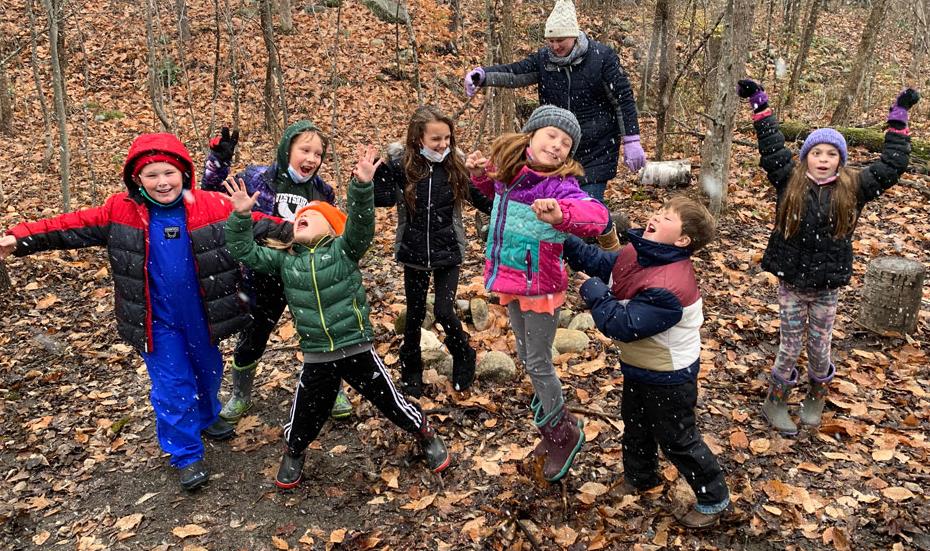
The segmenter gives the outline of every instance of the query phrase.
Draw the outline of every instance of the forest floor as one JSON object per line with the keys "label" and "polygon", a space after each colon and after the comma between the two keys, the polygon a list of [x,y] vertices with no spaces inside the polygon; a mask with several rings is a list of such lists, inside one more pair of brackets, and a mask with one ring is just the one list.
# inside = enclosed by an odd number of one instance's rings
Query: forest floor
{"label": "forest floor", "polygon": [[[698,426],[727,473],[735,510],[720,527],[702,532],[685,532],[673,519],[695,499],[669,462],[661,462],[664,486],[643,496],[616,496],[622,473],[620,398],[622,383],[616,347],[594,329],[587,350],[555,358],[571,406],[585,411],[587,443],[564,483],[542,483],[528,457],[536,438],[527,407],[533,392],[527,379],[507,388],[480,381],[466,395],[453,393],[447,379],[430,371],[428,397],[420,401],[453,452],[454,465],[440,476],[428,473],[409,438],[351,392],[356,409],[349,421],[329,423],[308,454],[305,483],[292,492],[279,492],[271,482],[281,453],[281,426],[288,411],[300,359],[289,321],[278,327],[257,375],[257,405],[239,424],[235,440],[206,444],[211,481],[197,493],[183,493],[156,440],[146,372],[139,356],[115,336],[112,283],[103,250],[60,251],[7,261],[15,289],[0,296],[0,544],[4,549],[517,549],[929,549],[930,485],[930,293],[926,288],[917,330],[908,337],[878,337],[856,323],[867,262],[883,253],[911,257],[930,267],[930,211],[927,176],[911,174],[865,210],[856,233],[854,278],[842,291],[833,341],[837,375],[821,429],[787,439],[770,432],[758,412],[779,339],[775,278],[758,267],[772,222],[773,200],[753,147],[734,147],[728,207],[721,220],[718,239],[694,260],[705,303]],[[141,16],[127,3],[105,2],[74,15],[86,34],[83,49],[72,46],[72,96],[124,114],[125,118],[90,121],[88,153],[104,194],[118,191],[117,176],[127,146],[136,133],[157,129],[144,89],[145,49],[143,23],[133,22],[135,34],[122,32],[117,22]],[[394,27],[379,23],[355,1],[345,1],[345,39],[338,60],[349,85],[339,89],[340,155],[349,155],[358,140],[399,140],[416,99],[409,82],[378,79],[377,50],[393,43]],[[34,140],[0,140],[0,158],[7,173],[0,227],[58,213],[55,169],[39,171],[43,131],[28,64],[28,42],[22,63],[12,68],[20,135]],[[335,32],[335,9],[315,15],[295,10],[296,27],[320,33],[310,45],[301,33],[280,38],[295,116],[313,115],[329,124],[329,94],[306,83],[328,79],[327,49]],[[379,350],[392,367],[400,341],[392,326],[403,295],[400,270],[391,257],[395,212],[379,211],[376,241],[363,265]],[[274,145],[260,129],[263,56],[257,30],[257,16],[247,1],[235,11],[245,65],[243,121],[242,164],[270,159]],[[481,21],[469,16],[461,55],[437,52],[438,37],[422,37],[421,69],[428,97],[453,112],[464,100],[438,82],[445,78],[457,86],[465,69],[482,58]],[[188,61],[200,72],[190,113],[176,97],[179,132],[196,150],[189,117],[209,112],[209,80],[212,69],[212,9],[208,2],[190,2],[194,30]],[[815,52],[818,57],[801,105],[824,103],[827,83],[839,74],[829,65],[855,48],[841,37],[868,13],[844,8],[844,13],[825,14]],[[640,225],[671,191],[642,187],[624,170],[608,192],[608,202]],[[861,115],[863,121],[881,121],[882,103],[896,94],[895,51],[878,54],[873,106]],[[459,298],[486,297],[481,278],[482,248],[469,223],[470,249],[459,286]],[[470,330],[479,352],[514,349],[502,308],[492,304],[493,324],[485,331]],[[581,19],[616,43],[640,21]],[[75,204],[93,205],[86,161],[75,153]],[[460,137],[462,144],[487,141],[465,112]],[[519,4],[518,22],[544,20],[549,7]],[[699,164],[694,143],[681,142],[675,154]],[[824,112],[813,107],[795,117],[822,125]],[[915,136],[927,131],[925,107],[914,115]],[[643,133],[649,153],[655,122],[644,113]],[[855,148],[850,160],[867,164],[878,155]],[[637,65],[627,47],[620,50],[635,82]],[[24,32],[4,17],[4,35],[22,38]],[[414,14],[433,15],[424,2],[415,4]],[[568,307],[582,311],[573,286]],[[309,65],[295,61],[307,49],[313,54]],[[350,51],[364,61],[348,70]],[[220,104],[229,107],[229,90],[224,87]],[[383,64],[393,63],[393,55],[380,51]],[[628,34],[641,42],[642,28]]]}

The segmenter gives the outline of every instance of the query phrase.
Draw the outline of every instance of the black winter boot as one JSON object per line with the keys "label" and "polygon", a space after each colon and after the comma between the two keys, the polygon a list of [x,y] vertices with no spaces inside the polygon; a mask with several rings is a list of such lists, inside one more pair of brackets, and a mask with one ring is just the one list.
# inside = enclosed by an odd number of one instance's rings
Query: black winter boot
{"label": "black winter boot", "polygon": [[408,348],[403,344],[400,349],[401,373],[401,378],[404,392],[414,397],[418,398],[422,396],[423,392],[423,383],[422,379],[423,369],[421,350],[418,345],[414,348]]}
{"label": "black winter boot", "polygon": [[453,370],[452,379],[454,390],[461,392],[467,390],[474,381],[476,360],[476,353],[469,343],[469,335],[463,331],[458,334],[449,334],[445,340],[445,343],[451,353],[453,360]]}
{"label": "black winter boot", "polygon": [[209,478],[209,474],[203,461],[199,460],[181,469],[179,473],[179,481],[182,488],[187,491],[193,491],[206,483]]}
{"label": "black winter boot", "polygon": [[438,473],[446,469],[451,463],[451,457],[444,443],[440,437],[428,424],[424,424],[417,436],[418,442],[426,458],[427,464],[432,472]]}
{"label": "black winter boot", "polygon": [[282,457],[281,462],[275,480],[275,485],[282,489],[292,489],[299,485],[302,480],[302,471],[305,460],[305,453],[294,454],[286,449]]}
{"label": "black winter boot", "polygon": [[202,434],[211,440],[220,441],[227,440],[235,436],[235,430],[233,426],[221,417],[219,417],[215,422],[203,430]]}

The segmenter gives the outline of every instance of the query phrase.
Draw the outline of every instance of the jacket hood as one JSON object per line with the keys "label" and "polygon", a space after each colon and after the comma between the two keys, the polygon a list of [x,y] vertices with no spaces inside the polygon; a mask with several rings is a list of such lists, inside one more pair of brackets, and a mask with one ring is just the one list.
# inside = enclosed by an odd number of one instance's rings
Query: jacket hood
{"label": "jacket hood", "polygon": [[627,229],[627,234],[637,254],[637,262],[643,267],[659,266],[690,258],[691,252],[689,249],[668,244],[660,243],[643,238],[644,228]]}
{"label": "jacket hood", "polygon": [[138,193],[139,187],[132,177],[135,163],[139,158],[156,152],[170,155],[177,158],[186,168],[183,178],[183,189],[191,189],[195,188],[195,168],[190,153],[180,140],[175,135],[168,133],[149,133],[140,135],[131,143],[123,168],[123,180],[131,196]]}
{"label": "jacket hood", "polygon": [[[312,122],[308,120],[301,120],[292,124],[286,128],[279,143],[277,148],[275,168],[276,173],[275,176],[276,181],[281,181],[290,182],[296,185],[296,182],[292,182],[288,172],[290,147],[294,138],[299,134],[310,131],[315,132],[321,132],[319,128]],[[325,159],[326,149],[324,145],[323,153],[321,157]]]}

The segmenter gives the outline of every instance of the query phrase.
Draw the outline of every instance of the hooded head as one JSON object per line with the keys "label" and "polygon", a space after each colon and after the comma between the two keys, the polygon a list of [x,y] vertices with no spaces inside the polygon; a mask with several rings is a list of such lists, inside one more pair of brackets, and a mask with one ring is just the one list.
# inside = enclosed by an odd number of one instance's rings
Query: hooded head
{"label": "hooded head", "polygon": [[325,156],[328,144],[328,139],[314,123],[308,120],[301,120],[292,124],[286,128],[278,145],[276,155],[276,181],[292,182],[295,184],[301,184],[291,177],[288,170],[291,160],[291,149],[296,138],[301,135],[307,133],[312,133],[318,135],[322,145],[322,152],[320,156],[320,163],[309,177],[315,176],[322,164],[322,160]]}
{"label": "hooded head", "polygon": [[143,134],[136,138],[131,145],[124,164],[123,173],[124,184],[132,197],[140,194],[140,187],[135,178],[145,165],[157,162],[166,162],[178,168],[182,174],[183,189],[191,190],[195,185],[195,170],[190,154],[186,148],[175,135],[168,133],[153,133],[149,134]]}

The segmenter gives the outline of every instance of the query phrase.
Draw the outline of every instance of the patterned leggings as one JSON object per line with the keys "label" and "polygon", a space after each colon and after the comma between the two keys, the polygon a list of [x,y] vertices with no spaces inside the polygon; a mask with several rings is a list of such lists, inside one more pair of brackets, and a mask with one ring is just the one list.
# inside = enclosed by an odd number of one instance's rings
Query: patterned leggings
{"label": "patterned leggings", "polygon": [[806,327],[807,331],[808,374],[810,378],[823,379],[830,373],[832,331],[836,315],[838,293],[837,289],[817,290],[806,290],[796,289],[781,281],[778,288],[778,297],[780,309],[780,345],[772,373],[784,381],[791,381],[801,351],[803,336]]}

